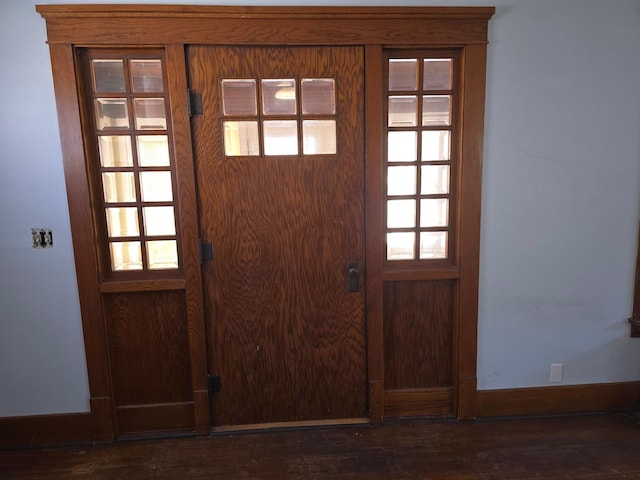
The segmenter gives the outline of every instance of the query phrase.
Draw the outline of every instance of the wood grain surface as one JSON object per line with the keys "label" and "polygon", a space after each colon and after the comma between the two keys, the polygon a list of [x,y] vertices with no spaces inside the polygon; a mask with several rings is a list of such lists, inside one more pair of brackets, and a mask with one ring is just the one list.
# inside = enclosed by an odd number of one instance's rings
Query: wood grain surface
{"label": "wood grain surface", "polygon": [[434,281],[384,282],[384,334],[385,368],[385,390],[420,388],[449,387],[453,385],[453,318],[454,281]]}
{"label": "wood grain surface", "polygon": [[109,346],[115,407],[125,406],[182,402],[192,401],[191,382],[187,329],[185,314],[184,292],[148,292],[113,294],[104,294],[104,309],[108,327]]}
{"label": "wood grain surface", "polygon": [[[363,76],[362,50],[358,48],[232,48],[192,47],[188,50],[192,89],[203,95],[204,114],[193,118],[193,126],[202,236],[213,242],[215,260],[203,268],[209,335],[210,370],[222,377],[222,391],[215,396],[214,425],[225,425],[364,417],[367,411],[364,287],[357,292],[347,291],[347,263],[358,262],[364,276]],[[224,78],[336,78],[337,94],[337,155],[246,157],[223,157],[220,82]]]}
{"label": "wood grain surface", "polygon": [[627,480],[640,478],[640,420],[630,415],[582,416],[518,419],[471,422],[415,422],[369,427],[360,426],[279,432],[265,432],[248,435],[226,435],[214,438],[169,439],[160,441],[126,442],[114,445],[88,446],[11,451],[0,451],[0,476],[5,480],[65,480],[73,478],[99,480],[126,479],[187,480],[231,479],[240,480],[378,480],[401,479],[458,480],[525,480],[544,479]]}

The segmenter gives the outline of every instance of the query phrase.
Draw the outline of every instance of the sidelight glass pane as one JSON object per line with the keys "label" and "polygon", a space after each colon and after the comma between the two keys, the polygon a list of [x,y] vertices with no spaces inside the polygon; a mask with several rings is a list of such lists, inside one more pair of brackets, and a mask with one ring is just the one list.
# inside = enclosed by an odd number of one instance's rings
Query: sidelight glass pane
{"label": "sidelight glass pane", "polygon": [[150,236],[176,235],[174,209],[172,206],[163,206],[161,207],[143,207],[143,214],[145,235]]}
{"label": "sidelight glass pane", "polygon": [[295,79],[264,79],[262,82],[262,93],[263,113],[266,115],[296,115],[296,84]]}
{"label": "sidelight glass pane", "polygon": [[305,120],[303,123],[303,152],[306,155],[331,154],[336,154],[336,124],[335,120]]}
{"label": "sidelight glass pane", "polygon": [[422,161],[442,161],[450,159],[450,132],[447,130],[440,130],[436,131],[422,131]]}
{"label": "sidelight glass pane", "polygon": [[140,135],[136,137],[137,144],[138,160],[138,164],[143,167],[164,166],[170,166],[170,161],[168,145],[168,137],[165,135]]}
{"label": "sidelight glass pane", "polygon": [[106,98],[99,98],[95,100],[96,106],[97,128],[100,130],[123,129],[129,129],[129,119],[126,99]]}
{"label": "sidelight glass pane", "polygon": [[106,213],[108,232],[109,237],[131,237],[139,235],[139,228],[137,208],[133,207],[127,207],[123,208],[107,208]]}
{"label": "sidelight glass pane", "polygon": [[411,228],[416,226],[416,200],[410,199],[405,200],[387,200],[387,228]]}
{"label": "sidelight glass pane", "polygon": [[387,260],[402,260],[413,259],[415,255],[414,253],[415,245],[415,233],[411,232],[396,232],[387,234]]}
{"label": "sidelight glass pane", "polygon": [[443,227],[448,225],[448,209],[449,203],[448,199],[422,199],[420,202],[420,227]]}
{"label": "sidelight glass pane", "polygon": [[160,269],[174,269],[178,268],[177,243],[175,240],[163,240],[161,241],[150,241],[146,242],[148,262],[148,268],[153,270]]}
{"label": "sidelight glass pane", "polygon": [[256,86],[256,81],[252,79],[240,79],[236,80],[226,79],[222,81],[222,89],[223,111],[225,115],[253,116],[257,115]]}
{"label": "sidelight glass pane", "polygon": [[134,101],[135,125],[137,130],[166,130],[167,126],[166,119],[165,103],[164,98],[136,98]]}
{"label": "sidelight glass pane", "polygon": [[421,167],[421,189],[420,193],[423,195],[438,194],[445,194],[449,193],[450,166],[446,165],[426,165]]}
{"label": "sidelight glass pane", "polygon": [[258,123],[255,121],[223,121],[225,156],[255,156],[259,155],[259,142]]}
{"label": "sidelight glass pane", "polygon": [[140,172],[140,182],[142,201],[147,202],[155,202],[172,201],[173,199],[172,191],[171,172],[167,171],[162,171],[158,172],[155,171],[151,172]]}
{"label": "sidelight glass pane", "polygon": [[140,270],[143,268],[142,263],[141,246],[140,242],[136,241],[134,242],[111,242],[110,246],[112,270],[116,271],[131,270]]}
{"label": "sidelight glass pane", "polygon": [[413,166],[390,166],[387,171],[387,196],[404,195],[414,195],[416,192],[416,178],[417,168]]}
{"label": "sidelight glass pane", "polygon": [[129,167],[133,165],[133,162],[131,146],[131,140],[129,136],[99,136],[99,144],[100,162],[103,167]]}
{"label": "sidelight glass pane", "polygon": [[389,91],[415,91],[417,88],[417,77],[418,79],[417,59],[389,59]]}
{"label": "sidelight glass pane", "polygon": [[332,115],[336,113],[335,88],[335,79],[301,79],[302,103],[302,113],[316,115]]}
{"label": "sidelight glass pane", "polygon": [[420,259],[428,259],[447,258],[447,232],[420,232]]}
{"label": "sidelight glass pane", "polygon": [[388,126],[393,127],[417,126],[417,115],[418,105],[417,96],[390,96],[388,102]]}
{"label": "sidelight glass pane", "polygon": [[415,162],[417,159],[417,132],[413,131],[388,132],[388,162]]}
{"label": "sidelight glass pane", "polygon": [[136,194],[134,178],[134,174],[131,172],[104,172],[102,175],[105,203],[128,203],[136,201]]}
{"label": "sidelight glass pane", "polygon": [[264,151],[265,155],[298,155],[298,144],[297,121],[293,120],[291,121],[264,121],[263,125],[264,143]]}
{"label": "sidelight glass pane", "polygon": [[452,85],[451,76],[452,78],[451,71],[452,63],[451,59],[424,59],[424,69],[423,90],[450,90]]}
{"label": "sidelight glass pane", "polygon": [[162,67],[161,60],[157,59],[136,59],[130,61],[130,70],[133,88],[133,92],[140,93],[154,93],[163,91]]}
{"label": "sidelight glass pane", "polygon": [[119,59],[96,59],[91,62],[93,71],[94,83],[94,91],[97,93],[120,93],[125,92],[125,88],[124,67],[123,60]]}
{"label": "sidelight glass pane", "polygon": [[450,125],[450,120],[451,114],[450,110],[451,106],[451,97],[448,95],[434,95],[430,96],[423,96],[422,126],[442,125],[446,126]]}

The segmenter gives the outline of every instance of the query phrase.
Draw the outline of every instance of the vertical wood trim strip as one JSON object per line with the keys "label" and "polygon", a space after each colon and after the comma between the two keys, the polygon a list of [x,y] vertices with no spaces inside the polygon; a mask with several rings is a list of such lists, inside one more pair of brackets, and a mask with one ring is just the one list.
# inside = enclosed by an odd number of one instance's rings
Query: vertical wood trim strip
{"label": "vertical wood trim strip", "polygon": [[173,128],[173,146],[175,154],[179,204],[179,213],[182,244],[181,248],[183,267],[186,283],[186,303],[194,409],[196,433],[203,435],[208,434],[210,426],[209,401],[207,390],[207,364],[202,281],[198,250],[198,234],[197,205],[191,133],[187,102],[187,87],[185,49],[183,44],[167,45],[166,54],[169,100],[171,105]]}
{"label": "vertical wood trim strip", "polygon": [[378,45],[367,45],[365,49],[365,146],[366,210],[366,248],[367,266],[366,277],[368,376],[369,386],[369,415],[371,423],[381,423],[383,419],[384,399],[383,309],[382,256],[383,249],[382,200],[383,196],[382,167],[383,154],[382,149],[383,83],[379,75],[383,70],[383,60],[382,47]]}
{"label": "vertical wood trim strip", "polygon": [[632,316],[629,320],[631,324],[631,328],[630,337],[640,337],[640,229],[639,231],[639,236],[638,240],[635,276],[633,307]]}
{"label": "vertical wood trim strip", "polygon": [[464,51],[463,60],[463,80],[462,149],[460,235],[465,241],[460,243],[459,325],[458,332],[458,418],[463,419],[475,418],[477,414],[476,396],[477,392],[476,370],[477,362],[477,333],[480,231],[483,140],[485,76],[486,62],[486,45],[467,45]]}
{"label": "vertical wood trim strip", "polygon": [[[66,44],[51,44],[50,51],[54,86],[60,132],[61,146],[69,209],[73,214],[70,219],[86,356],[91,400],[93,432],[94,439],[100,441],[113,441],[114,435],[113,412],[106,332],[98,284],[99,276],[95,248],[97,242],[95,237],[91,209],[86,207],[91,204],[89,187],[86,170],[76,76],[73,47]],[[102,408],[95,408],[98,403]]]}

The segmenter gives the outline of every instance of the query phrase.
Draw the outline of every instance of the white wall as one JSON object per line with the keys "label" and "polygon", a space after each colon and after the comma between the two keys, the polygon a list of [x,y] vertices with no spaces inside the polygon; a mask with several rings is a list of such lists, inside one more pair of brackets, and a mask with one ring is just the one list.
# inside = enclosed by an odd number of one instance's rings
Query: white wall
{"label": "white wall", "polygon": [[486,128],[481,257],[478,378],[480,389],[549,385],[549,364],[564,363],[564,384],[640,380],[640,339],[628,338],[640,201],[640,1],[544,1],[507,1],[491,22],[486,109]]}
{"label": "white wall", "polygon": [[[630,0],[613,2],[574,0],[502,0],[494,2],[460,1],[404,1],[403,5],[497,5],[497,13],[490,22],[481,259],[478,376],[480,389],[549,385],[549,364],[564,363],[564,384],[640,380],[640,340],[628,337],[640,197],[640,1]],[[56,116],[44,21],[35,11],[34,1],[2,0],[0,12],[0,262],[0,416],[88,411],[88,386]],[[52,227],[55,247],[48,250],[33,250],[30,245],[30,227]],[[394,1],[274,1],[269,4],[395,5]],[[172,1],[151,3],[267,4],[257,0],[241,2]],[[104,0],[44,1],[38,3],[104,3]]]}

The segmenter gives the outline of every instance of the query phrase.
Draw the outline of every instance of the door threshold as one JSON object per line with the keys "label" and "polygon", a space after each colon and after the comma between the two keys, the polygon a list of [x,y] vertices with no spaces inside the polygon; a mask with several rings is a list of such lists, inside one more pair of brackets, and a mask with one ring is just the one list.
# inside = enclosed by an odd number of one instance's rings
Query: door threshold
{"label": "door threshold", "polygon": [[211,435],[219,435],[241,433],[253,433],[265,431],[279,430],[291,430],[312,428],[325,427],[355,426],[360,425],[370,425],[369,418],[348,418],[346,419],[333,419],[305,421],[282,422],[262,423],[239,425],[228,425],[211,427]]}

